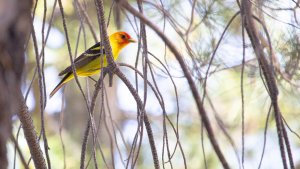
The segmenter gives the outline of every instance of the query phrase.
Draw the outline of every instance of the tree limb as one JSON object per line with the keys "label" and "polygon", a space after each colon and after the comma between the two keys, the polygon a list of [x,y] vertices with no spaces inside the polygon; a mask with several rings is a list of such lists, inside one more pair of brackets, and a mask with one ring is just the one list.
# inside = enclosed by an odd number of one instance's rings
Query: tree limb
{"label": "tree limb", "polygon": [[198,91],[195,82],[194,82],[190,72],[189,72],[188,68],[183,59],[183,57],[176,48],[175,46],[164,34],[157,26],[136,10],[125,0],[121,1],[119,0],[119,5],[121,6],[133,15],[137,17],[143,22],[155,31],[163,40],[169,48],[176,58],[180,65],[187,80],[191,90],[198,109],[199,114],[205,127],[211,143],[219,159],[223,166],[223,168],[227,169],[230,167],[229,166],[216,140],[205,109],[204,108]]}

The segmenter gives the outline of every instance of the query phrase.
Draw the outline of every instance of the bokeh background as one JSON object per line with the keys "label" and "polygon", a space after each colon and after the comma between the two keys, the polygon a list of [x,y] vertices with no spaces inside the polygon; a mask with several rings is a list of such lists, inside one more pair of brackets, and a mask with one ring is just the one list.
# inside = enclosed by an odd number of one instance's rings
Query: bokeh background
{"label": "bokeh background", "polygon": [[[271,102],[267,91],[261,78],[261,73],[249,39],[245,38],[245,47],[243,42],[240,16],[236,16],[224,35],[210,67],[205,90],[204,106],[206,109],[217,140],[227,160],[232,168],[242,168],[242,138],[244,142],[244,168],[258,168],[262,158],[261,168],[281,168],[282,165],[273,111],[269,111]],[[194,169],[205,168],[222,168],[214,152],[203,127],[193,98],[189,86],[177,61],[161,39],[150,28],[146,26],[149,65],[152,71],[148,70],[148,79],[161,95],[164,105],[163,110],[151,88],[144,86],[144,80],[127,67],[120,66],[121,70],[135,87],[143,101],[145,88],[147,92],[145,108],[151,123],[161,166],[168,168],[185,168],[184,157],[188,168]],[[237,2],[229,0],[188,0],[184,1],[174,0],[155,0],[153,1],[143,1],[144,15],[158,26],[175,45],[184,58],[202,96],[204,92],[203,81],[214,50],[228,22],[239,9]],[[299,30],[299,7],[295,7],[295,1],[275,1],[258,0],[251,1],[255,12],[266,24],[277,60],[276,65],[282,73],[275,72],[279,91],[279,103],[289,136],[295,164],[300,167],[300,143],[298,134],[300,129],[299,116]],[[99,168],[126,168],[129,153],[138,130],[136,102],[125,85],[118,77],[114,77],[113,86],[109,87],[107,78],[105,79],[104,88],[99,95],[94,116],[98,132],[96,151]],[[82,140],[89,116],[86,103],[76,83],[72,81],[52,98],[48,97],[45,109],[45,125],[52,168],[79,168]],[[36,33],[39,53],[43,46],[43,31],[46,38],[48,28],[50,29],[44,52],[44,73],[47,97],[61,78],[57,74],[70,64],[70,60],[60,11],[57,3],[53,0],[35,1],[34,20],[34,28]],[[72,53],[76,57],[95,43],[94,38],[85,15],[90,19],[91,26],[96,33],[96,39],[100,38],[95,2],[90,0],[62,0],[63,4]],[[140,23],[138,19],[120,8],[112,1],[104,1],[109,34],[120,30],[128,32],[133,38],[139,40],[139,43],[128,45],[121,53],[118,62],[134,66],[142,72],[145,65],[140,40]],[[41,130],[40,99],[38,79],[35,74],[36,60],[32,38],[27,46],[25,75],[23,89],[24,95],[32,84],[27,99],[27,103],[39,135]],[[147,135],[144,131],[141,147],[135,168],[154,168]],[[18,132],[20,124],[17,117],[13,117],[15,122],[13,129],[26,160],[31,156],[22,132]],[[23,168],[16,154],[14,144],[8,143],[10,168]],[[88,78],[80,78],[80,83],[89,101],[94,90],[95,82]],[[88,168],[94,168],[92,157],[92,141],[90,136],[87,155]],[[244,139],[242,136],[242,115],[244,109]],[[129,1],[133,7],[138,8],[136,1]],[[243,49],[245,49],[245,63],[243,67]],[[184,155],[180,150],[177,141],[180,141]],[[244,97],[244,108],[242,106],[242,89]],[[261,36],[266,36],[260,27]],[[242,76],[242,66],[245,70]],[[176,132],[180,136],[177,140]],[[29,164],[33,169],[33,162]],[[243,77],[243,85],[240,84]],[[167,152],[168,147],[171,155]],[[100,77],[94,76],[96,80]],[[45,14],[45,4],[47,9]]]}

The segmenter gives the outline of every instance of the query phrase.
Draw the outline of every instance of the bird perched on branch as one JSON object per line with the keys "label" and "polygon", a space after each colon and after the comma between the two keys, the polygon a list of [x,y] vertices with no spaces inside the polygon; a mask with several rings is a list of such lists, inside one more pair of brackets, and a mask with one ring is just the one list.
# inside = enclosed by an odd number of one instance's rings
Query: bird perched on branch
{"label": "bird perched on branch", "polygon": [[[102,68],[106,67],[108,65],[104,48],[104,46],[100,41],[93,46],[79,56],[79,57],[74,60],[74,64],[76,69],[76,74],[79,76],[83,77],[90,76],[95,74],[99,74]],[[130,35],[125,32],[117,32],[109,36],[109,39],[112,50],[113,59],[116,60],[118,59],[118,56],[121,50],[130,43],[137,42],[133,39],[132,39]],[[50,98],[62,87],[68,82],[74,78],[74,76],[71,65],[66,68],[66,69],[59,73],[59,77],[60,76],[64,75],[63,79],[60,82],[54,89],[50,94]]]}

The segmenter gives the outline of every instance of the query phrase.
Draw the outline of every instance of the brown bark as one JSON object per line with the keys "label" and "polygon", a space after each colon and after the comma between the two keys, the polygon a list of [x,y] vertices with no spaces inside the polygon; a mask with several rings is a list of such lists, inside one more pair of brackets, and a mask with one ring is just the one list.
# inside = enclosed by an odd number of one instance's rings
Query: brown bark
{"label": "brown bark", "polygon": [[43,156],[43,153],[39,144],[37,136],[33,123],[32,119],[28,111],[28,107],[27,107],[24,99],[20,92],[19,95],[18,99],[20,103],[19,104],[18,116],[22,124],[23,129],[26,140],[29,147],[30,152],[35,166],[35,168],[41,169],[45,169],[47,168],[46,165],[45,160]]}
{"label": "brown bark", "polygon": [[269,64],[263,51],[263,47],[261,42],[259,38],[258,30],[256,26],[253,18],[252,3],[247,0],[243,0],[241,4],[241,11],[242,15],[243,23],[247,32],[252,45],[254,51],[257,58],[265,80],[274,111],[275,118],[280,149],[282,162],[283,164],[283,168],[287,169],[288,168],[285,149],[286,146],[289,161],[290,163],[290,168],[295,168],[294,165],[292,153],[290,147],[289,140],[285,130],[281,116],[281,112],[278,103],[278,96],[279,92],[277,86],[275,77],[272,69],[271,64]]}
{"label": "brown bark", "polygon": [[194,82],[186,64],[184,61],[182,56],[175,46],[164,34],[156,25],[149,20],[143,15],[133,8],[128,2],[124,0],[125,1],[116,2],[133,15],[139,18],[144,24],[148,25],[151,29],[155,31],[166,44],[174,55],[179,63],[184,74],[187,80],[197,106],[198,112],[204,125],[211,143],[219,159],[222,164],[223,168],[227,169],[230,168],[228,163],[225,158],[215,137],[211,124],[207,115],[206,109],[204,107],[202,102],[197,88],[195,82]]}
{"label": "brown bark", "polygon": [[6,155],[7,155],[6,145],[7,141],[10,137],[12,124],[11,123],[11,115],[17,112],[18,103],[17,102],[17,92],[20,90],[15,90],[20,88],[21,77],[24,65],[24,45],[25,41],[28,36],[30,29],[30,16],[32,1],[30,0],[16,1],[12,1],[0,0],[0,26],[1,24],[0,31],[0,160],[1,168],[7,168],[8,164]]}

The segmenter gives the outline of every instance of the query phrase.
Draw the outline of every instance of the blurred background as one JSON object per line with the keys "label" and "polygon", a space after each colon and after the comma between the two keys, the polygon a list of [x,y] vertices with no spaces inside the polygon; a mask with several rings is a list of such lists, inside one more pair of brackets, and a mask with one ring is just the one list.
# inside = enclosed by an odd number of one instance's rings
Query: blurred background
{"label": "blurred background", "polygon": [[[269,111],[271,102],[261,77],[261,73],[249,39],[245,36],[245,44],[243,44],[241,21],[239,14],[232,22],[224,34],[225,27],[239,9],[237,2],[229,0],[188,0],[184,1],[172,0],[160,0],[146,1],[142,3],[144,15],[155,24],[176,46],[183,56],[196,83],[202,99],[205,90],[204,106],[207,111],[217,141],[228,162],[232,168],[281,168],[282,164],[279,148],[278,139],[273,111]],[[148,54],[148,64],[147,78],[155,89],[156,94],[149,85],[144,86],[144,80],[128,67],[120,66],[122,71],[134,86],[145,105],[145,109],[151,123],[161,167],[170,168],[222,168],[203,127],[190,88],[176,59],[166,46],[153,30],[146,26]],[[55,0],[46,1],[35,1],[33,10],[34,24],[39,54],[45,43],[44,53],[40,62],[43,63],[45,86],[47,96],[44,121],[52,168],[79,168],[82,143],[89,116],[86,103],[75,81],[70,82],[50,99],[49,94],[61,79],[57,74],[71,64],[59,6]],[[298,134],[300,129],[299,116],[300,112],[299,93],[299,24],[298,19],[300,13],[295,1],[279,1],[252,0],[254,13],[264,22],[268,30],[274,54],[274,65],[279,92],[279,104],[288,134],[296,167],[300,168],[300,143]],[[118,77],[114,76],[113,86],[109,88],[107,76],[97,100],[94,115],[97,132],[96,156],[99,168],[131,168],[134,159],[130,154],[134,143],[142,137],[137,118],[138,111],[136,102],[125,85]],[[100,38],[95,2],[90,0],[62,0],[71,48],[72,56],[77,57],[96,42]],[[104,0],[109,35],[116,31],[126,31],[140,43],[130,44],[121,52],[118,63],[127,63],[142,72],[145,65],[141,40],[139,19],[118,7],[114,1]],[[39,135],[41,131],[41,121],[40,90],[36,70],[36,59],[32,37],[26,47],[26,65],[23,91],[24,95],[28,92],[27,103]],[[137,161],[133,168],[153,169],[152,156],[145,128],[139,153],[134,150]],[[19,132],[20,122],[14,117],[13,130],[26,160],[31,157],[23,133]],[[88,78],[79,78],[84,93],[90,102],[95,88],[95,82]],[[19,157],[15,155],[14,144],[9,143],[9,168],[22,168]],[[87,168],[96,168],[92,159],[91,161],[93,145],[90,132],[86,160]],[[262,28],[258,26],[262,39],[267,37]],[[129,1],[132,6],[138,10],[137,1]],[[210,64],[211,59],[220,39],[222,40]],[[244,116],[244,137],[242,137],[242,116]],[[205,89],[203,83],[208,69],[208,75]],[[244,161],[242,165],[242,154],[244,150]],[[268,54],[268,46],[263,50]],[[242,92],[244,103],[242,107]],[[40,144],[43,148],[43,138]],[[33,162],[29,164],[33,169]],[[97,80],[99,76],[92,77]]]}

